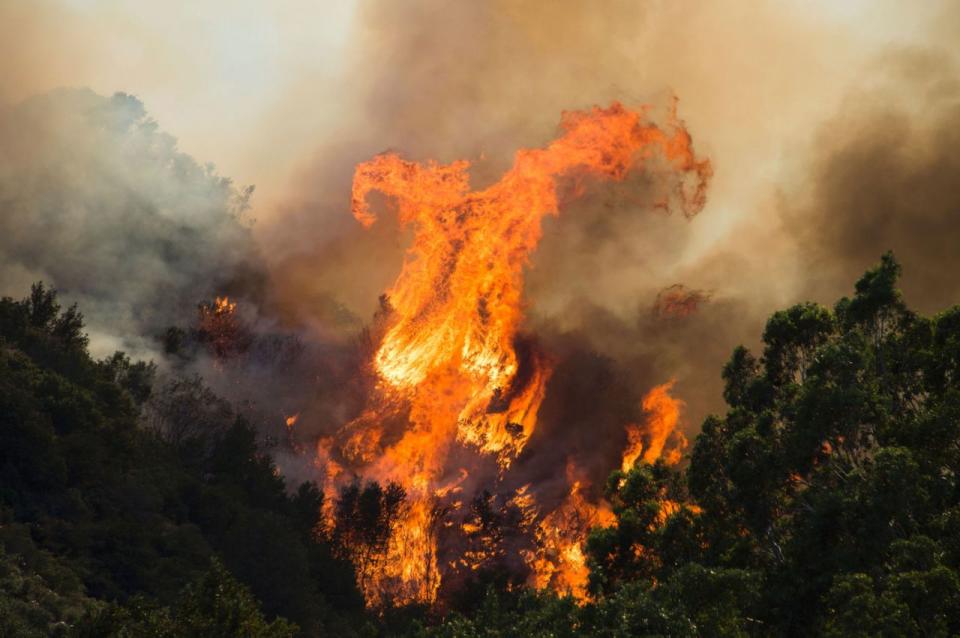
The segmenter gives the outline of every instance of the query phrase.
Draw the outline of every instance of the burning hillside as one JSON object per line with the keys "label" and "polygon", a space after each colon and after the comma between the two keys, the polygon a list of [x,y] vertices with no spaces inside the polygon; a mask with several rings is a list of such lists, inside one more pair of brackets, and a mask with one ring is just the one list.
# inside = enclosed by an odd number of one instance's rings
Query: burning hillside
{"label": "burning hillside", "polygon": [[[645,109],[633,111],[615,102],[610,107],[563,114],[560,136],[544,148],[518,150],[512,167],[495,183],[481,190],[470,190],[468,161],[417,163],[389,153],[360,164],[354,174],[352,211],[364,228],[377,221],[367,197],[376,191],[395,205],[401,225],[412,230],[413,239],[398,277],[385,295],[374,331],[374,346],[366,369],[371,381],[365,408],[332,436],[317,440],[317,460],[331,497],[358,477],[401,487],[406,496],[388,536],[376,550],[381,556],[361,561],[359,580],[370,604],[434,601],[448,573],[476,570],[492,556],[522,555],[532,583],[585,596],[585,564],[581,545],[588,529],[610,519],[609,507],[585,494],[575,467],[568,468],[568,496],[553,509],[543,510],[536,484],[509,490],[511,466],[532,439],[554,366],[553,357],[523,330],[523,273],[542,233],[542,219],[559,214],[563,197],[576,197],[600,180],[618,181],[651,165],[664,166],[672,186],[658,206],[679,208],[688,218],[703,208],[711,163],[694,155],[690,136],[672,108],[664,128],[651,122]],[[643,407],[649,414],[646,424],[622,424],[630,433],[629,453],[651,462],[659,457],[676,426],[679,404],[670,401],[667,386],[655,389]],[[515,535],[483,543],[469,542],[484,526],[473,521],[463,498],[481,490],[515,512]],[[680,458],[677,444],[666,455],[672,463]]]}
{"label": "burning hillside", "polygon": [[157,3],[12,0],[0,3],[0,466],[0,635],[359,637],[960,635],[960,190],[960,2],[884,3],[451,2],[444,0],[246,3]]}

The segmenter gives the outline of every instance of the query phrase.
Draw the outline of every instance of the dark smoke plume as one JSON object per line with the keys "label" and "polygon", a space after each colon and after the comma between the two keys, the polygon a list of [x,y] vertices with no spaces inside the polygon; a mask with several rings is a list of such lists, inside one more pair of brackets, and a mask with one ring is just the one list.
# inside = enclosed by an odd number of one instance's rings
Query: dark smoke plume
{"label": "dark smoke plume", "polygon": [[928,313],[960,301],[960,156],[960,70],[955,60],[942,51],[906,51],[889,54],[877,63],[873,85],[849,96],[840,112],[823,126],[815,138],[800,206],[787,206],[785,216],[788,226],[798,239],[805,282],[804,295],[826,302],[845,292],[852,277],[873,263],[882,252],[892,249],[905,267],[901,285],[911,304]]}

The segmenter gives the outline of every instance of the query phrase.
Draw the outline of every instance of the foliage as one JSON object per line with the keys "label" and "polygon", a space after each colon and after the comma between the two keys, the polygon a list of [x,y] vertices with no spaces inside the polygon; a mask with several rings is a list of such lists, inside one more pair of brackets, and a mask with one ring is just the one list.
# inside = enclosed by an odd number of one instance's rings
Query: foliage
{"label": "foliage", "polygon": [[[687,476],[690,492],[706,512],[697,519],[704,549],[699,559],[707,564],[749,569],[765,580],[765,623],[779,633],[873,635],[882,627],[907,635],[949,635],[959,630],[957,556],[947,550],[956,543],[949,522],[958,505],[960,364],[960,307],[926,319],[909,310],[895,286],[901,267],[889,253],[857,282],[855,296],[839,300],[833,310],[806,304],[773,315],[763,335],[764,353],[759,360],[740,347],[723,372],[730,410],[724,418],[709,418],[695,446]],[[859,621],[856,608],[878,620],[874,630]]]}
{"label": "foliage", "polygon": [[[158,384],[152,366],[132,362],[121,353],[99,363],[89,359],[77,309],[61,310],[54,293],[38,285],[25,301],[0,300],[0,631],[0,635],[265,635],[411,636],[430,638],[692,636],[949,636],[960,630],[960,306],[927,318],[910,311],[896,287],[901,267],[888,253],[832,309],[808,302],[772,314],[763,333],[760,355],[738,346],[722,372],[727,414],[706,418],[685,469],[645,464],[612,474],[605,488],[616,522],[591,533],[586,544],[593,599],[586,604],[517,586],[517,579],[489,577],[451,598],[445,615],[427,616],[421,608],[388,609],[377,619],[364,612],[350,561],[362,575],[376,568],[405,497],[399,486],[355,483],[340,491],[333,528],[318,524],[325,499],[315,485],[304,484],[290,494],[247,423],[195,377]],[[497,541],[499,517],[475,503],[478,523]]]}
{"label": "foliage", "polygon": [[[59,626],[66,632],[81,617],[114,602],[134,619],[144,602],[182,614],[182,593],[214,556],[223,559],[216,576],[234,596],[238,591],[220,571],[228,570],[256,597],[241,607],[262,606],[267,619],[284,616],[299,624],[303,635],[316,635],[335,626],[341,635],[350,635],[349,624],[363,624],[363,604],[348,562],[335,557],[331,546],[314,528],[324,501],[317,487],[307,484],[290,494],[269,457],[259,451],[254,428],[196,378],[176,379],[157,387],[154,366],[132,361],[121,352],[100,362],[90,358],[79,312],[61,309],[55,292],[38,283],[26,300],[0,299],[0,606],[8,635],[46,635]],[[196,606],[192,614],[221,613],[213,607]]]}
{"label": "foliage", "polygon": [[[617,520],[613,526],[592,531],[587,544],[594,601],[579,608],[551,596],[523,594],[526,606],[486,603],[468,618],[453,614],[442,625],[420,632],[426,636],[505,636],[509,635],[662,636],[949,636],[960,630],[960,306],[928,318],[910,311],[896,287],[901,267],[890,253],[856,283],[854,296],[842,299],[831,309],[809,302],[772,314],[763,333],[760,357],[738,346],[722,371],[728,412],[705,420],[684,471],[642,463],[627,473],[613,472],[606,489]],[[531,625],[548,617],[556,622]]]}
{"label": "foliage", "polygon": [[260,610],[258,602],[246,587],[233,578],[220,562],[214,558],[209,570],[194,582],[186,586],[171,608],[158,607],[141,598],[133,599],[127,607],[112,606],[87,619],[76,628],[75,634],[78,638],[97,637],[124,638],[138,636],[148,636],[155,638],[292,638],[299,629],[282,618],[267,622]]}

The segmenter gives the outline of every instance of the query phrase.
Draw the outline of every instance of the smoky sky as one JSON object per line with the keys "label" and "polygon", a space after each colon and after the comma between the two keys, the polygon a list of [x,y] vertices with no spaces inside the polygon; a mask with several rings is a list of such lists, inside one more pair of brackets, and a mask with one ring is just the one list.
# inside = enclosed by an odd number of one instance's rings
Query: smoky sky
{"label": "smoky sky", "polygon": [[248,229],[240,219],[246,196],[227,179],[178,151],[175,139],[161,131],[137,98],[121,93],[106,97],[84,89],[64,89],[33,97],[0,112],[0,288],[5,295],[23,296],[32,282],[41,280],[59,289],[67,302],[77,302],[84,314],[94,350],[101,354],[116,348],[141,356],[151,353],[155,334],[195,312],[196,304],[208,297],[254,286],[261,266]]}
{"label": "smoky sky", "polygon": [[785,204],[785,218],[798,243],[802,262],[808,265],[803,293],[827,303],[849,289],[851,280],[874,263],[885,250],[893,250],[905,269],[901,285],[909,303],[928,314],[960,302],[960,155],[960,74],[956,59],[941,50],[893,51],[877,61],[874,85],[851,93],[838,113],[820,127],[813,141],[810,161],[806,166],[805,188],[789,193],[800,198],[800,205]]}

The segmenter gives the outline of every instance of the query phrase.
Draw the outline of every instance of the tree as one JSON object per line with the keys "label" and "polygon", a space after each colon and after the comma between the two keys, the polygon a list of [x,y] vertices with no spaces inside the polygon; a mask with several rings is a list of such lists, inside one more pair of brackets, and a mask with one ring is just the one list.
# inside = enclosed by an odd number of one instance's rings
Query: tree
{"label": "tree", "polygon": [[[881,626],[888,635],[946,635],[960,630],[960,614],[956,608],[958,563],[945,516],[957,507],[960,458],[960,417],[956,308],[929,319],[910,312],[896,286],[901,267],[889,252],[857,282],[854,297],[841,299],[832,311],[809,303],[773,314],[763,335],[764,353],[758,361],[745,348],[737,348],[724,370],[725,397],[731,408],[724,417],[707,419],[692,452],[686,480],[693,498],[705,511],[691,528],[702,541],[701,562],[715,567],[748,569],[764,577],[764,621],[784,634],[808,635],[818,631],[839,635],[875,635]],[[926,555],[923,561],[894,559],[910,549],[909,556]],[[856,623],[859,614],[872,615],[874,625]]]}
{"label": "tree", "polygon": [[369,482],[363,486],[357,478],[350,484],[341,488],[335,507],[336,514],[331,539],[339,555],[352,561],[356,567],[361,587],[385,558],[392,530],[406,497],[405,491],[399,484],[391,482],[385,490],[378,482]]}
{"label": "tree", "polygon": [[76,633],[79,638],[94,637],[124,638],[138,636],[148,636],[152,638],[291,638],[296,635],[298,627],[281,618],[268,622],[261,611],[258,602],[246,587],[233,578],[220,562],[214,559],[206,573],[184,588],[172,608],[159,607],[144,599],[135,599],[125,607],[113,606],[91,617],[79,626]]}
{"label": "tree", "polygon": [[[328,540],[314,528],[323,499],[316,487],[306,486],[292,496],[268,454],[258,444],[256,430],[197,378],[171,379],[157,389],[153,367],[118,353],[102,361],[92,360],[84,344],[68,337],[58,326],[69,325],[79,332],[78,315],[62,312],[55,292],[38,285],[25,300],[0,299],[0,605],[3,631],[19,634],[69,632],[79,616],[109,607],[102,614],[147,624],[157,636],[167,621],[175,622],[175,605],[186,585],[199,576],[212,557],[219,556],[236,579],[256,594],[265,614],[295,619],[308,636],[330,631],[347,637],[366,622],[351,566],[335,556]],[[215,607],[195,606],[195,613],[217,612]],[[151,635],[132,630],[123,635]]]}

